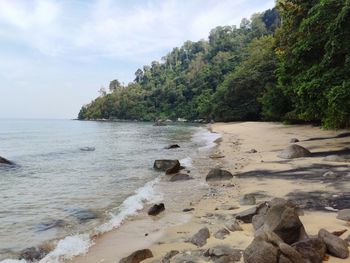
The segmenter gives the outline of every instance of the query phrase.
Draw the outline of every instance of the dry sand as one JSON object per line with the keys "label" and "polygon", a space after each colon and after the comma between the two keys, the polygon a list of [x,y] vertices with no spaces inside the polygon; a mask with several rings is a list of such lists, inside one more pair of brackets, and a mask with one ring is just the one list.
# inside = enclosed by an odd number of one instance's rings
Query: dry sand
{"label": "dry sand", "polygon": [[[151,248],[155,258],[149,259],[143,262],[161,262],[161,258],[170,250],[186,251],[189,255],[199,248],[185,241],[205,225],[209,228],[211,235],[206,245],[200,249],[206,249],[218,244],[226,244],[242,250],[249,245],[255,235],[251,224],[242,224],[244,231],[233,232],[223,240],[214,238],[212,234],[224,226],[226,222],[226,218],[250,207],[239,205],[239,197],[247,193],[256,193],[258,201],[269,200],[274,197],[295,198],[301,202],[307,198],[316,203],[324,197],[327,206],[327,201],[339,198],[340,202],[331,202],[330,206],[345,205],[341,195],[350,196],[350,163],[333,163],[323,161],[324,156],[337,153],[346,147],[350,147],[350,137],[335,137],[347,131],[325,131],[316,127],[301,125],[287,126],[276,123],[245,122],[243,123],[218,123],[211,126],[212,130],[222,135],[221,141],[211,154],[222,157],[211,161],[211,165],[221,167],[230,171],[237,176],[230,182],[223,182],[209,185],[205,195],[200,198],[196,196],[187,203],[186,207],[177,207],[154,218],[137,217],[120,228],[107,234],[96,240],[96,245],[92,247],[87,255],[76,258],[71,262],[118,262],[121,257],[126,256],[138,248]],[[321,227],[330,231],[348,229],[346,233],[340,237],[344,238],[350,234],[350,227],[347,222],[336,219],[336,212],[316,211],[305,209],[304,215],[300,217],[309,235],[315,235]],[[284,160],[277,157],[278,152],[290,145],[290,138],[299,138],[298,144],[307,148],[313,153],[312,157]],[[327,171],[333,171],[342,177],[335,179],[323,179],[322,175]],[[196,210],[192,212],[184,213],[180,211],[190,205]],[[330,257],[329,262],[350,262],[350,259],[343,260]],[[227,210],[225,205],[239,206],[238,210]],[[210,167],[206,167],[202,171],[202,182]],[[248,153],[252,149],[256,149],[257,153]],[[174,188],[182,185],[174,184]],[[149,235],[145,237],[145,229]],[[315,194],[310,199],[310,193]],[[179,204],[185,205],[186,201]]]}

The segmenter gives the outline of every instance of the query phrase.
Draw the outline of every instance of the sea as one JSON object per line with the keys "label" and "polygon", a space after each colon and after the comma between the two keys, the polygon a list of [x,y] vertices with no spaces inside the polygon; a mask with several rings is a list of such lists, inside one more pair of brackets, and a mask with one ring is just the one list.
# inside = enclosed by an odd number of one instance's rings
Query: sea
{"label": "sea", "polygon": [[[208,126],[182,123],[171,123],[166,126],[155,126],[151,123],[143,122],[118,122],[62,120],[0,120],[0,156],[13,161],[15,166],[0,165],[0,263],[27,262],[19,259],[21,251],[33,247],[50,248],[51,252],[39,262],[60,262],[87,251],[92,244],[91,237],[120,227],[123,222],[143,209],[145,204],[162,200],[162,194],[159,189],[155,192],[155,187],[163,181],[164,173],[153,170],[153,164],[155,159],[177,159],[189,171],[194,166],[193,161],[206,154],[220,135],[208,131]],[[178,144],[181,148],[171,149],[164,149],[171,144]]]}

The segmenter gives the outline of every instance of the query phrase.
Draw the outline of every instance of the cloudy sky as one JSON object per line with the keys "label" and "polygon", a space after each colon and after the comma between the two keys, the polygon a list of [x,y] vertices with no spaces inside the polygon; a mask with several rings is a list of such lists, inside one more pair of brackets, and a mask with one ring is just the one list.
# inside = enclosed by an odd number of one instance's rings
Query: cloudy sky
{"label": "cloudy sky", "polygon": [[175,46],[179,46],[186,40],[196,41],[207,37],[210,30],[219,25],[239,25],[241,19],[274,6],[274,0],[0,0],[0,118],[75,118],[82,104],[89,102],[98,95],[97,91],[102,86],[108,86],[109,81],[116,78],[125,83],[133,80],[136,69],[154,60],[158,60]]}

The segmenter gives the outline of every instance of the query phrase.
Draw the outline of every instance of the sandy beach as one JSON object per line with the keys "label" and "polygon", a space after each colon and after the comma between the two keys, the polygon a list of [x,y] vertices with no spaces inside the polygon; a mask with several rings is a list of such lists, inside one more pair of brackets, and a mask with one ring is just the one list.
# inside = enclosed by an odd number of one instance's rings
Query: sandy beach
{"label": "sandy beach", "polygon": [[[243,251],[254,239],[254,230],[252,224],[240,223],[243,231],[230,232],[222,239],[214,237],[215,233],[224,227],[234,214],[243,211],[253,206],[239,204],[239,198],[246,194],[253,194],[258,203],[280,197],[291,200],[304,209],[300,219],[309,235],[317,235],[319,229],[324,228],[330,231],[348,230],[340,236],[343,240],[350,234],[350,226],[348,222],[336,219],[338,209],[350,208],[350,163],[325,161],[323,157],[336,154],[349,154],[347,149],[350,145],[347,131],[328,131],[308,125],[295,125],[289,126],[277,123],[245,122],[241,123],[218,123],[211,126],[212,131],[221,134],[221,138],[210,154],[212,158],[194,160],[194,166],[202,166],[198,171],[201,176],[198,181],[202,184],[201,191],[196,191],[191,198],[173,200],[176,205],[164,203],[169,209],[155,217],[146,216],[147,208],[118,229],[96,238],[95,243],[86,255],[75,258],[68,262],[116,262],[138,249],[149,248],[154,256],[143,262],[161,262],[165,254],[173,249],[180,252],[171,262],[184,262],[180,258],[196,262],[212,262],[201,255],[204,251],[217,245],[227,245]],[[297,159],[282,159],[277,156],[279,152],[289,146],[291,138],[298,138],[298,144],[311,151],[311,156]],[[230,171],[235,177],[231,180],[205,184],[205,177],[210,169],[215,167]],[[188,241],[202,227],[208,227],[210,235],[205,245],[199,248]],[[192,191],[186,188],[186,182],[175,182],[172,188],[173,197],[180,196],[181,191]],[[341,259],[330,256],[328,262],[349,262],[349,259]],[[183,212],[184,208],[193,208],[193,211]],[[323,175],[327,172],[333,176]],[[244,262],[242,257],[238,262]]]}

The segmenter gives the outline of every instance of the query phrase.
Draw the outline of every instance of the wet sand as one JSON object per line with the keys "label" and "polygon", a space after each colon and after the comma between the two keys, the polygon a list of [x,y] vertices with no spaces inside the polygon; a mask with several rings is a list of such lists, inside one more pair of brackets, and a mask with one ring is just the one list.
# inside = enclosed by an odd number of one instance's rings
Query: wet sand
{"label": "wet sand", "polygon": [[[96,245],[91,248],[87,255],[78,257],[69,262],[119,262],[120,258],[126,256],[137,249],[150,248],[153,253],[154,257],[143,262],[161,262],[161,258],[171,250],[186,251],[187,254],[194,254],[199,248],[185,241],[204,226],[209,228],[211,236],[200,250],[204,250],[218,244],[226,244],[242,250],[246,248],[254,238],[254,232],[251,224],[242,224],[243,231],[232,232],[224,240],[216,239],[212,234],[224,226],[228,218],[232,218],[232,214],[245,210],[251,206],[240,206],[238,200],[243,194],[254,193],[258,202],[280,197],[292,199],[304,208],[304,215],[300,217],[309,235],[315,235],[321,227],[330,231],[348,229],[341,237],[345,239],[350,233],[350,226],[347,222],[335,219],[337,214],[324,208],[329,206],[333,209],[348,207],[350,199],[350,163],[328,162],[323,160],[324,156],[339,153],[348,153],[346,147],[350,147],[350,138],[345,133],[349,131],[326,131],[316,127],[301,125],[287,126],[277,123],[243,122],[245,123],[219,123],[211,126],[212,130],[222,135],[219,145],[204,159],[194,160],[194,165],[200,166],[196,180],[201,186],[200,191],[194,192],[193,197],[187,193],[190,189],[185,190],[186,182],[174,183],[172,189],[174,194],[165,199],[169,202],[173,201],[176,205],[169,204],[169,209],[154,218],[146,217],[146,210],[118,229],[102,236],[95,241]],[[313,153],[310,157],[287,160],[278,158],[277,153],[290,145],[290,138],[297,138],[301,141],[296,144],[306,147]],[[231,171],[235,176],[231,181],[220,182],[207,185],[205,181],[205,176],[211,167],[220,167]],[[333,171],[339,177],[335,178],[323,177],[324,172]],[[347,261],[330,257],[329,262],[349,262]],[[185,213],[181,210],[191,206],[195,210]],[[227,206],[239,206],[237,210],[227,210]],[[181,191],[186,191],[186,199],[181,199]],[[222,157],[215,159],[208,158],[211,155]],[[256,149],[256,153],[250,153],[251,149]]]}

